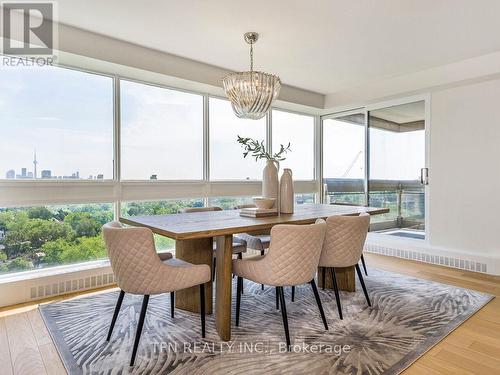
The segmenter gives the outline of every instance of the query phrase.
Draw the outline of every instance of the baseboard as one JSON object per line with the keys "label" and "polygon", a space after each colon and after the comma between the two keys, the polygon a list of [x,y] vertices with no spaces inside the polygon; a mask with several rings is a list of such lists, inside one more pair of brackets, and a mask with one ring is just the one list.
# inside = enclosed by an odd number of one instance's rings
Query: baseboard
{"label": "baseboard", "polygon": [[61,272],[47,273],[35,276],[23,278],[18,277],[6,279],[0,281],[0,307],[13,305],[21,303],[30,302],[50,297],[99,288],[115,284],[115,279],[111,267],[100,263],[93,267],[89,267],[68,269],[67,272]]}
{"label": "baseboard", "polygon": [[494,275],[500,275],[500,258],[487,254],[472,254],[457,250],[440,248],[430,245],[424,241],[420,240],[394,238],[386,235],[370,233],[367,239],[365,246],[364,251],[368,252],[433,264],[470,271]]}

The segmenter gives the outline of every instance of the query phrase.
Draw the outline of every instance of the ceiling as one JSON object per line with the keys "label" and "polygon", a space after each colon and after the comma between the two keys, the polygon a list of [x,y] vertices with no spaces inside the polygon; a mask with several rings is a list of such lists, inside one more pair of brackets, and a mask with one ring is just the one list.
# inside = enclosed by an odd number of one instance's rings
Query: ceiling
{"label": "ceiling", "polygon": [[333,93],[358,87],[368,82],[373,82],[463,60],[500,50],[500,0],[360,0],[356,1],[342,0],[254,0],[250,2],[237,0],[156,0],[59,0],[58,5],[59,22],[133,43],[232,70],[248,69],[248,47],[241,36],[247,31],[258,31],[261,37],[255,48],[255,68],[279,75],[285,84],[324,94]]}
{"label": "ceiling", "polygon": [[412,122],[424,120],[425,116],[425,101],[419,101],[395,106],[382,108],[376,110],[370,111],[370,115],[382,119],[399,124]]}

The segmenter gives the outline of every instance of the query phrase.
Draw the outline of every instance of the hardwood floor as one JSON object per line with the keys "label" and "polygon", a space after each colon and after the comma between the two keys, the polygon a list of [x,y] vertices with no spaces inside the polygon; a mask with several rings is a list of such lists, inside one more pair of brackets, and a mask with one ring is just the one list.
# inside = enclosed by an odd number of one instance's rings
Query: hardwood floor
{"label": "hardwood floor", "polygon": [[[500,374],[500,299],[496,298],[424,355],[406,370],[403,374]],[[47,330],[37,309],[39,303],[28,303],[0,309],[0,375],[41,375],[66,374],[65,370]],[[491,276],[373,254],[365,254],[368,269],[375,267],[416,277],[476,290],[500,297],[500,277]],[[71,298],[82,293],[40,301],[40,303]],[[102,289],[94,293],[100,293],[107,289]]]}

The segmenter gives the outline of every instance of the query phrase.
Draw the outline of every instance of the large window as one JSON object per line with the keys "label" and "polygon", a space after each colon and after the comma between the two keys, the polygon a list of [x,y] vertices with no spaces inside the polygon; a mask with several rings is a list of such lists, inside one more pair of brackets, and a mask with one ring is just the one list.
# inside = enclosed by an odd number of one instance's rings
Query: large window
{"label": "large window", "polygon": [[294,180],[314,180],[314,117],[278,110],[272,110],[272,127],[273,153],[278,152],[281,144],[285,147],[290,143],[292,152],[286,154],[286,160],[280,162],[280,169],[289,168],[292,170]]}
{"label": "large window", "polygon": [[14,208],[0,208],[0,274],[4,273],[35,269],[90,260],[102,259],[106,257],[106,251],[101,235],[101,228],[103,224],[112,220],[113,216],[112,204],[85,204],[83,205],[67,205]]}
{"label": "large window", "polygon": [[121,80],[120,84],[121,114],[121,178],[128,180],[201,180],[203,176],[203,97],[199,95]]}
{"label": "large window", "polygon": [[12,67],[0,66],[0,178],[17,179],[113,179],[113,78],[68,69],[49,67]]}
{"label": "large window", "polygon": [[209,103],[210,147],[210,178],[213,180],[256,180],[262,178],[262,171],[264,167],[264,161],[261,160],[257,162],[249,156],[244,160],[241,146],[237,142],[237,136],[248,137],[260,140],[266,140],[266,119],[254,120],[237,118],[232,110],[230,102],[226,100],[214,98],[210,98]]}
{"label": "large window", "polygon": [[[262,141],[268,149],[268,134],[272,134],[274,152],[290,141],[292,151],[281,164],[281,168],[291,168],[295,180],[314,180],[314,117],[276,110],[271,115],[259,120],[238,119],[235,115],[228,100],[97,74],[59,67],[18,67],[0,66],[0,181],[0,191],[0,274],[105,259],[107,255],[101,232],[102,225],[116,218],[115,209],[119,206],[121,216],[172,214],[185,207],[201,207],[205,204],[231,209],[240,204],[253,204],[251,196],[208,197],[211,183],[235,187],[226,194],[241,194],[240,188],[245,180],[261,180],[265,161],[243,156],[243,150],[236,136],[249,137]],[[160,196],[167,189],[169,197],[192,195],[202,198],[149,201],[122,201],[143,192]],[[157,250],[174,250],[175,241],[155,234]],[[315,202],[315,193],[295,194],[296,204]],[[155,183],[150,180],[172,181],[168,183]],[[266,123],[272,118],[272,130]],[[111,203],[85,203],[94,201]]]}
{"label": "large window", "polygon": [[323,120],[323,181],[326,198],[326,203],[344,203],[360,205],[364,205],[366,200],[364,184],[365,172],[365,117],[363,112],[361,112]]}

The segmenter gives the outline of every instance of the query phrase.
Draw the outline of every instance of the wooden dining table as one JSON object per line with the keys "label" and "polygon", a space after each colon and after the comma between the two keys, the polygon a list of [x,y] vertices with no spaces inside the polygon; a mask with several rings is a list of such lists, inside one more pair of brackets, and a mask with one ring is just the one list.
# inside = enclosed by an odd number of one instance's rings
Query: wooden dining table
{"label": "wooden dining table", "polygon": [[[233,210],[146,216],[120,217],[121,222],[130,225],[150,228],[155,233],[175,240],[175,257],[194,264],[207,264],[212,270],[214,247],[214,239],[216,244],[216,277],[215,300],[215,327],[222,341],[229,341],[231,337],[232,262],[232,254],[233,235],[239,233],[255,233],[269,230],[276,224],[309,224],[320,218],[341,215],[351,216],[366,212],[372,215],[387,213],[389,210],[385,208],[339,205],[313,204],[296,205],[294,213],[260,218],[241,217],[238,210]],[[199,288],[193,287],[176,292],[175,301],[176,308],[194,312],[200,312],[199,299]],[[340,276],[339,285],[342,290],[354,291],[354,266],[337,271],[337,277]],[[212,314],[213,299],[212,281],[205,285],[207,314]]]}

